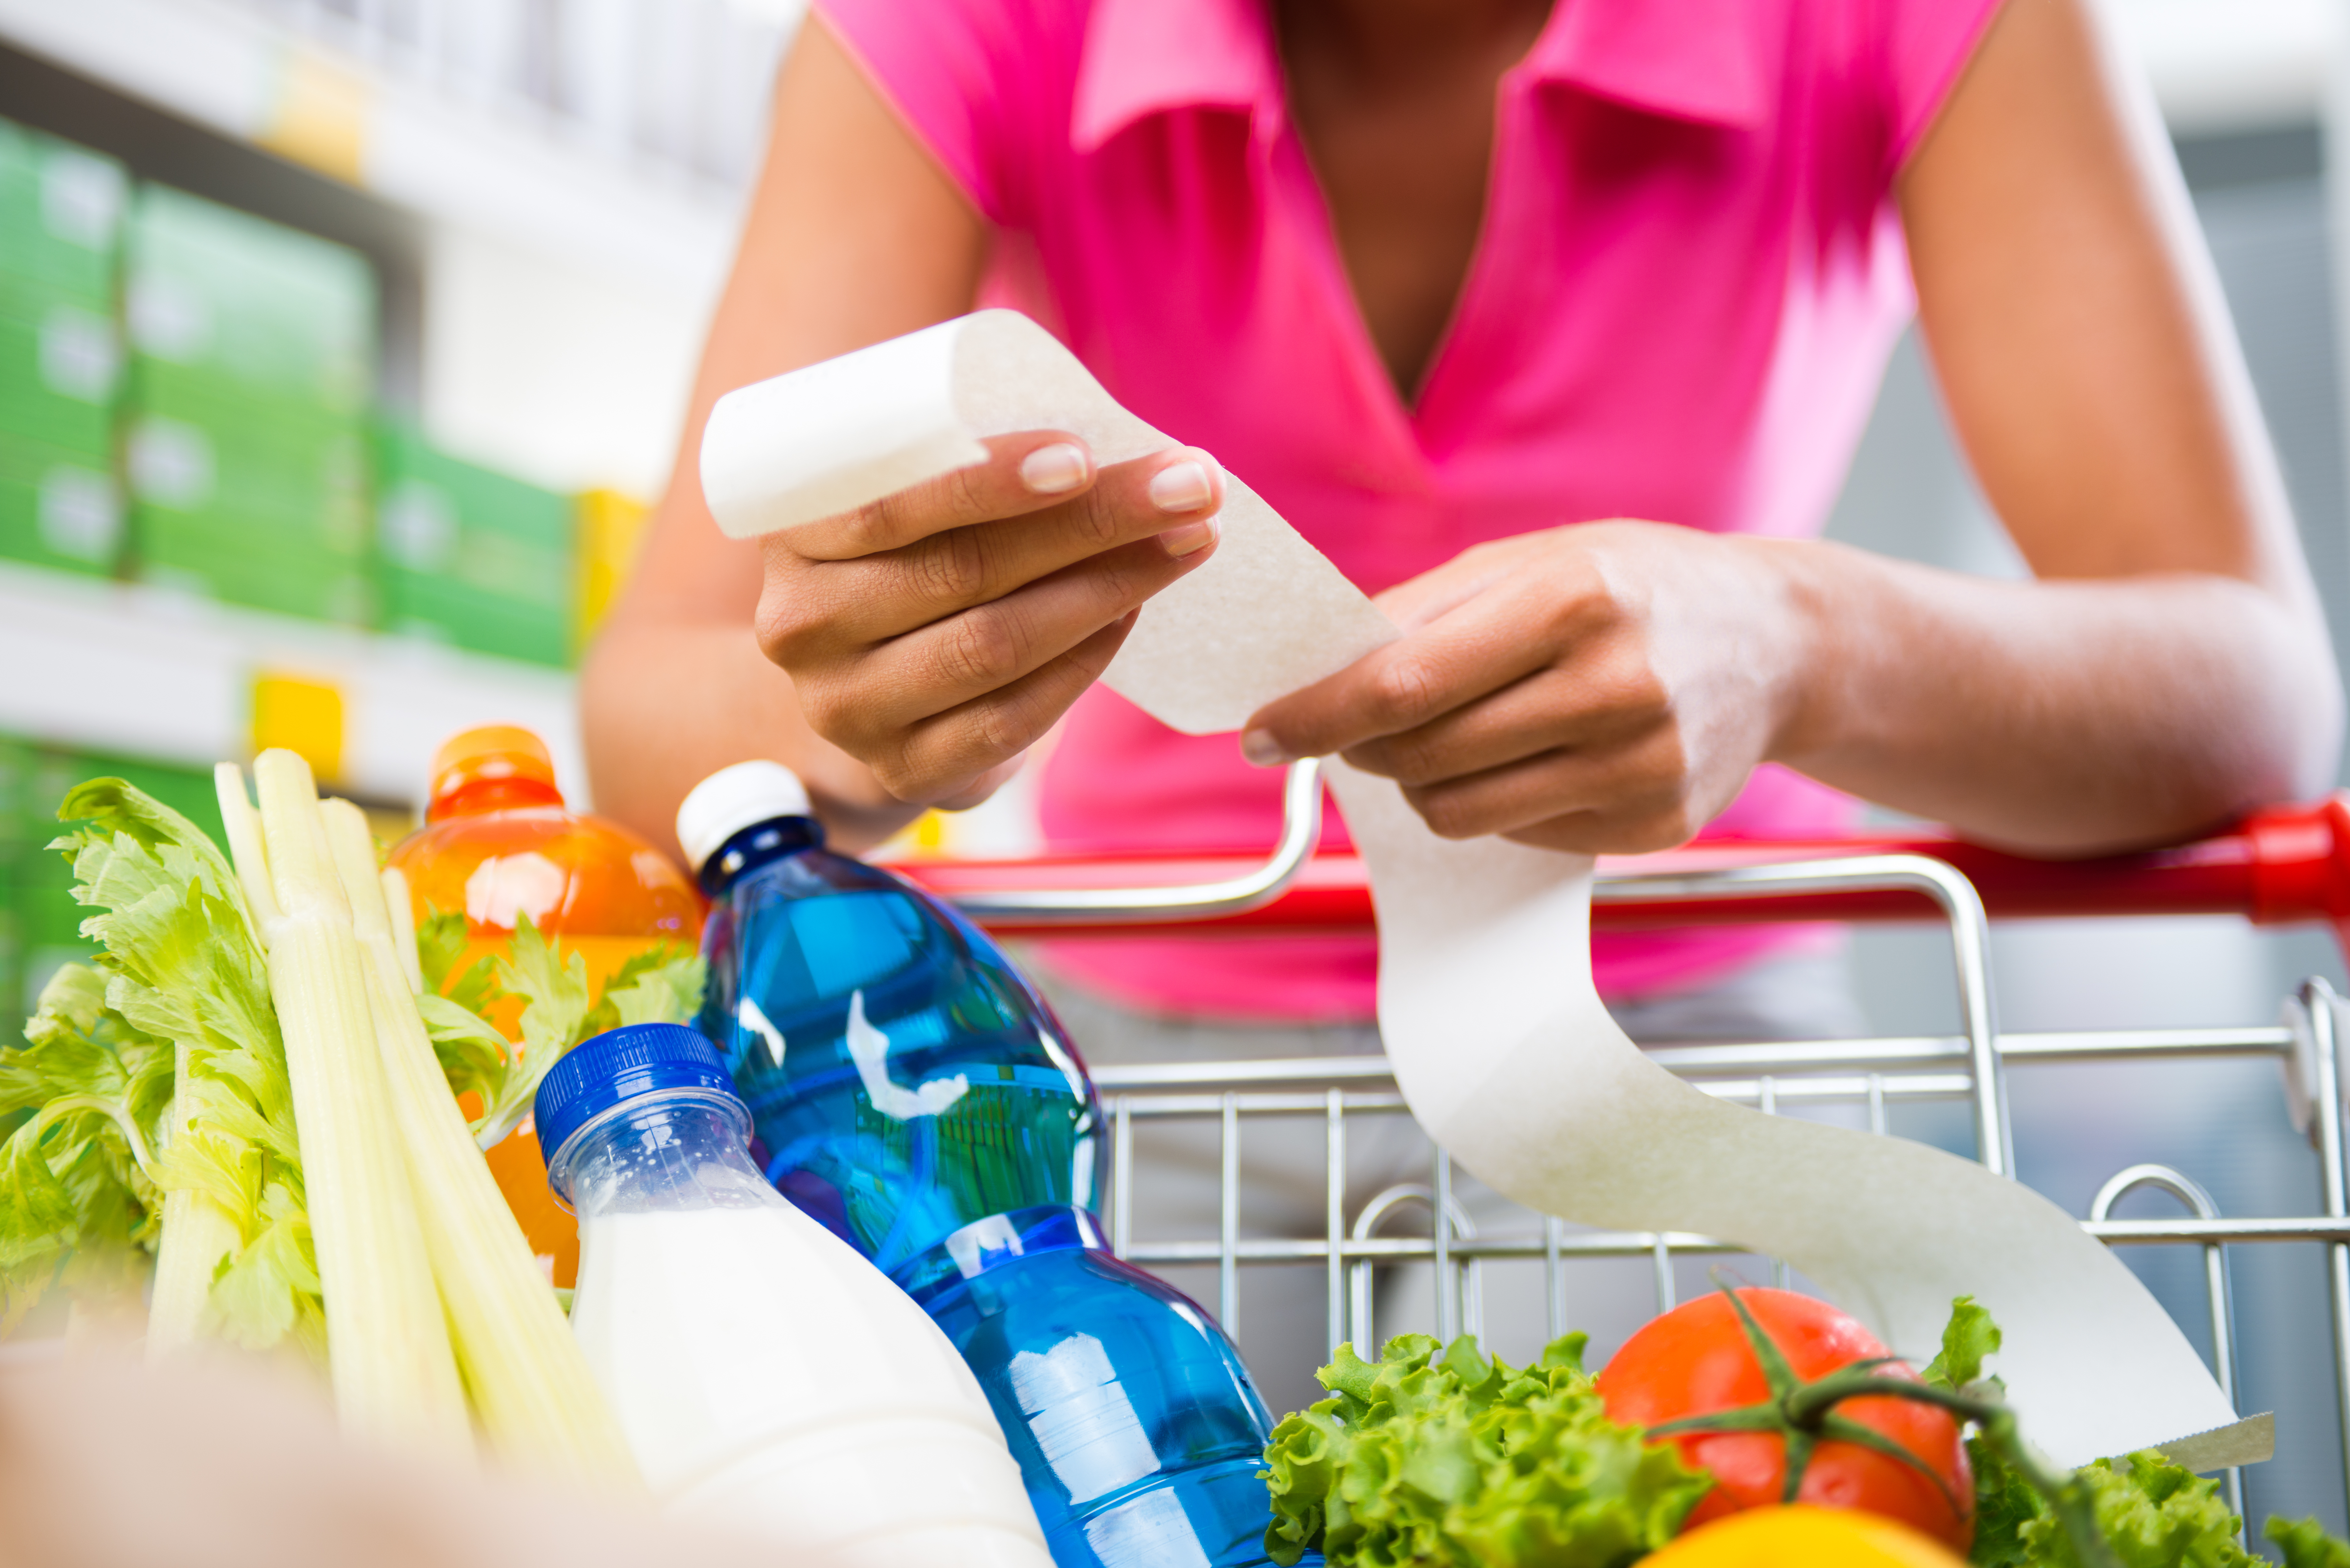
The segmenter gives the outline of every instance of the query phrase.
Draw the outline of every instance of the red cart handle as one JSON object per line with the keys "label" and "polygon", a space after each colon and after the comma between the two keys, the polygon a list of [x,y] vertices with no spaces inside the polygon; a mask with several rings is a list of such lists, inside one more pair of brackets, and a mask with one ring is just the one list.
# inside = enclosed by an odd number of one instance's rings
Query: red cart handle
{"label": "red cart handle", "polygon": [[[2311,804],[2263,809],[2230,830],[2177,847],[2087,859],[2047,860],[1999,851],[1938,832],[1794,840],[1712,840],[1656,855],[1603,858],[1593,924],[1607,929],[1814,919],[1869,921],[1919,919],[1936,912],[1923,898],[1908,892],[1832,890],[1794,900],[1727,892],[1718,898],[1643,901],[1639,879],[1770,863],[1912,853],[1948,862],[1972,881],[1991,916],[2011,918],[2234,913],[2263,924],[2326,921],[2350,952],[2350,792]],[[1364,931],[1373,925],[1368,887],[1361,862],[1350,854],[1299,855],[1294,871],[1269,877],[1272,864],[1252,854],[1050,857],[1021,861],[914,861],[897,868],[945,898],[973,903],[975,918],[1001,935],[1286,930]],[[991,897],[1047,889],[1161,889],[1203,884],[1240,887],[1254,878],[1265,881],[1262,901],[1224,913],[1133,910],[1097,919],[1064,911],[1050,918],[987,908]],[[1319,783],[1300,770],[1292,802]],[[1298,809],[1284,834],[1285,841],[1308,826]]]}

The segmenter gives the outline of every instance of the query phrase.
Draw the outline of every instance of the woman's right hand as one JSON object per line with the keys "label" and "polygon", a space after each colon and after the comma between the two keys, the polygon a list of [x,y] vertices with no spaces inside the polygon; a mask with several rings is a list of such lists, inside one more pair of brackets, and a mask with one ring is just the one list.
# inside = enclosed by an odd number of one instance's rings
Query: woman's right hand
{"label": "woman's right hand", "polygon": [[1179,447],[1098,470],[1081,441],[1064,432],[1036,431],[989,439],[990,459],[848,513],[767,535],[756,627],[761,650],[789,674],[806,720],[817,733],[866,763],[890,794],[910,805],[966,807],[984,799],[1112,659],[1143,602],[1211,556],[1222,497],[1222,470],[1204,452]]}

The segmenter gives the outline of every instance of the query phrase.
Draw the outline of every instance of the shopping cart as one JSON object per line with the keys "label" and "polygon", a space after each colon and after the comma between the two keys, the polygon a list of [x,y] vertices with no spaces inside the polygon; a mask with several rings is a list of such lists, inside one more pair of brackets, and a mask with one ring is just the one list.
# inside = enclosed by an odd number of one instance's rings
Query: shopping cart
{"label": "shopping cart", "polygon": [[[1883,1133],[1890,1103],[1959,1098],[1969,1105],[1976,1157],[1993,1172],[2016,1168],[2003,1074],[2008,1064],[2270,1058],[2282,1066],[2295,1119],[2314,1146],[2322,1214],[2229,1220],[2196,1181],[2170,1166],[2136,1163],[2116,1172],[2095,1196],[2084,1229],[2111,1245],[2189,1244],[2201,1248],[2216,1378],[2234,1400],[2237,1353],[2226,1248],[2256,1242],[2324,1247],[2333,1346],[2331,1386],[2344,1438],[2345,1502],[2350,1502],[2350,1190],[2345,1190],[2342,1053],[2334,993],[2322,978],[2303,982],[2272,1027],[2000,1033],[1989,987],[1989,918],[2235,913],[2264,925],[2324,921],[2350,950],[2350,794],[2312,805],[2265,810],[2227,833],[2174,849],[2085,861],[2033,861],[1939,835],[1712,844],[1601,866],[1593,892],[1595,929],[1776,920],[1936,920],[1948,927],[1960,1023],[1956,1035],[1669,1046],[1648,1055],[1707,1092],[1772,1113],[1800,1102],[1864,1106],[1870,1129]],[[1408,1114],[1384,1056],[1103,1067],[1096,1073],[1112,1129],[1109,1235],[1116,1252],[1147,1266],[1213,1265],[1222,1319],[1236,1321],[1241,1268],[1319,1265],[1326,1273],[1326,1340],[1374,1345],[1372,1272],[1382,1264],[1430,1263],[1438,1337],[1478,1329],[1477,1265],[1487,1259],[1541,1259],[1551,1334],[1565,1332],[1566,1266],[1581,1259],[1648,1258],[1660,1311],[1674,1305],[1674,1258],[1744,1251],[1700,1234],[1593,1231],[1548,1220],[1519,1235],[1478,1235],[1456,1199],[1451,1158],[1436,1150],[1427,1181],[1393,1185],[1348,1211],[1347,1142],[1350,1119]],[[1322,781],[1309,761],[1289,770],[1281,836],[1270,857],[1145,856],[906,863],[899,868],[1001,936],[1371,929],[1368,879],[1353,856],[1318,854]],[[1213,1121],[1222,1130],[1221,1229],[1215,1239],[1140,1242],[1132,1232],[1136,1124],[1159,1118]],[[1327,1156],[1326,1221],[1319,1235],[1242,1236],[1243,1124],[1254,1117],[1321,1117]],[[2119,1199],[2147,1187],[2171,1195],[2185,1211],[2176,1220],[2113,1219]],[[1381,1234],[1382,1223],[1407,1205],[1447,1219],[1423,1237]],[[2241,1476],[2226,1476],[2230,1506],[2242,1512]]]}

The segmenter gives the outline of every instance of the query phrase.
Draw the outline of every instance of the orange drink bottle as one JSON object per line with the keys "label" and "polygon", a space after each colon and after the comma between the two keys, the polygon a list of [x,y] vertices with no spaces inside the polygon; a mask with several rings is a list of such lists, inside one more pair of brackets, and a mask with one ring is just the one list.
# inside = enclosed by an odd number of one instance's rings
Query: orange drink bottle
{"label": "orange drink bottle", "polygon": [[[434,757],[425,826],[395,846],[389,862],[406,877],[418,919],[457,911],[465,915],[469,941],[448,974],[452,985],[484,956],[506,956],[519,919],[525,916],[563,950],[583,956],[592,997],[630,957],[665,943],[689,956],[698,944],[702,919],[702,898],[680,868],[650,844],[614,824],[567,809],[545,744],[528,730],[490,725],[463,732],[443,743]],[[487,1160],[525,1234],[558,1286],[569,1287],[576,1278],[578,1247],[575,1221],[553,1199],[534,1125],[529,1120],[487,1152]],[[510,1040],[519,1041],[521,1001],[508,995],[491,1007],[488,1017]]]}

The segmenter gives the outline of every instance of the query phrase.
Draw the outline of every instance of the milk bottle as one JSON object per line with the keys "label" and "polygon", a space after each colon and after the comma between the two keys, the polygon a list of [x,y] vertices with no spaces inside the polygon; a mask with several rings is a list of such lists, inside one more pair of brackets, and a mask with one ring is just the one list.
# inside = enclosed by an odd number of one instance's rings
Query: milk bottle
{"label": "milk bottle", "polygon": [[692,1029],[655,1023],[615,1030],[585,1043],[551,1068],[534,1106],[554,1191],[579,1217],[582,1253],[572,1325],[650,1484],[671,1511],[757,1532],[827,1562],[862,1568],[1049,1568],[1044,1540],[992,1408],[961,1356],[922,1310],[854,1251],[775,1194],[745,1154],[750,1117],[713,1046]]}

